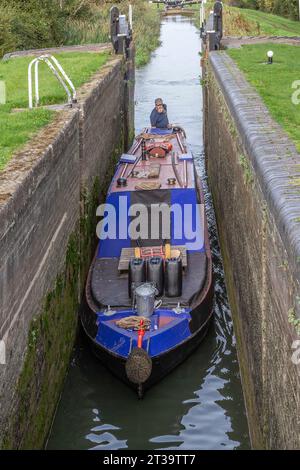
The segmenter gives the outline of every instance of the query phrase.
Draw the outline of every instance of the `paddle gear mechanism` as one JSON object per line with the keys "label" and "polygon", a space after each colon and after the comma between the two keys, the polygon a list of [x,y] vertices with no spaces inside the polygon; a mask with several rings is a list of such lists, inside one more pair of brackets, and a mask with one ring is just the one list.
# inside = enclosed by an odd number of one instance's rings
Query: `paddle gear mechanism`
{"label": "paddle gear mechanism", "polygon": [[[130,19],[129,25],[127,21],[126,15],[121,15],[119,9],[114,6],[110,9],[110,36],[113,47],[116,54],[124,54],[127,56],[130,43],[132,39],[132,19]],[[132,17],[132,9],[130,9],[129,14],[129,18]]]}
{"label": "paddle gear mechanism", "polygon": [[207,21],[204,18],[201,26],[200,24],[200,31],[201,37],[206,47],[207,51],[219,50],[221,47],[221,42],[223,35],[223,5],[221,1],[217,0],[214,4],[214,8],[212,13],[208,16]]}

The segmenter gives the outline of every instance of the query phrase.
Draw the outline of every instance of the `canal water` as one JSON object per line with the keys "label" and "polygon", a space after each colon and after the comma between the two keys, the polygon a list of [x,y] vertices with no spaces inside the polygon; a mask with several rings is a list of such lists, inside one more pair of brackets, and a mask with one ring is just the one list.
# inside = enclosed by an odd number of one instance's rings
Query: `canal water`
{"label": "canal water", "polygon": [[206,185],[202,137],[202,95],[200,83],[200,40],[198,31],[189,19],[177,16],[167,18],[162,22],[161,45],[154,54],[150,63],[136,73],[136,127],[139,132],[147,123],[156,97],[162,97],[167,104],[170,123],[179,123],[184,127],[197,162],[197,168],[204,181],[214,267],[216,297],[213,324],[207,337],[194,354],[183,364],[148,392],[143,400],[139,401],[134,393],[126,386],[111,375],[91,354],[83,338],[79,338],[70,367],[47,446],[48,449],[101,449],[105,450],[134,449],[156,450],[161,449],[246,449],[250,447],[249,436],[234,338],[232,320],[227,298],[211,196]]}

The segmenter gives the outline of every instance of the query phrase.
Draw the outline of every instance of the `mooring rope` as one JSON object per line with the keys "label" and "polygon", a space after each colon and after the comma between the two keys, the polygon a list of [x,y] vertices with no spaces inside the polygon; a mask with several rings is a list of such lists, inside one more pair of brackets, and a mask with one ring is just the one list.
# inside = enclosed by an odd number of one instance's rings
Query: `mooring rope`
{"label": "mooring rope", "polygon": [[127,317],[126,317],[116,321],[116,326],[117,326],[124,329],[139,330],[140,328],[141,320],[143,320],[143,326],[144,330],[149,330],[150,328],[151,322],[148,318],[140,316],[129,316]]}

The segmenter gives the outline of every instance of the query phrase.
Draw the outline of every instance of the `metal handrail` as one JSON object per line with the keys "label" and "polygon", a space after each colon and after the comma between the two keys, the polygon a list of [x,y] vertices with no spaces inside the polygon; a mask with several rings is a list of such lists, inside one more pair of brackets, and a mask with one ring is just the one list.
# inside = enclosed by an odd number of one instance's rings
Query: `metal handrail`
{"label": "metal handrail", "polygon": [[42,62],[46,63],[51,71],[65,90],[68,97],[68,104],[72,105],[71,104],[76,101],[76,90],[71,80],[65,72],[61,65],[55,57],[50,55],[41,55],[31,61],[28,67],[28,87],[29,109],[33,108],[32,78],[32,70],[33,64],[35,67],[35,107],[39,106],[39,63]]}
{"label": "metal handrail", "polygon": [[72,90],[72,98],[74,102],[76,99],[76,90],[71,80],[66,73],[59,62],[58,61],[54,56],[51,56],[51,59],[57,67],[69,85]]}

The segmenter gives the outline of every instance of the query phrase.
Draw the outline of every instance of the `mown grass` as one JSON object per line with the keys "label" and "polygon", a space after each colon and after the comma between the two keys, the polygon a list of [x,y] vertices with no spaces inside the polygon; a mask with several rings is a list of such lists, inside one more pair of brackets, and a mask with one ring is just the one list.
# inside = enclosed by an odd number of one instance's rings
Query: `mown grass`
{"label": "mown grass", "polygon": [[[240,68],[245,74],[247,79],[258,91],[274,119],[283,127],[295,144],[300,153],[300,105],[293,104],[292,100],[292,96],[295,91],[291,86],[296,80],[300,80],[300,47],[273,43],[274,44],[261,44],[248,46],[244,46],[239,49],[229,49],[227,52],[236,62]],[[274,61],[273,65],[266,65],[267,59],[267,50],[274,50]]]}
{"label": "mown grass", "polygon": [[[27,69],[32,57],[25,57],[11,59],[5,62],[0,62],[0,81],[5,82],[6,88],[6,103],[0,106],[0,170],[3,169],[15,151],[21,147],[42,127],[49,123],[55,117],[55,112],[44,108],[40,108],[29,111],[13,112],[14,108],[28,108],[28,100]],[[66,72],[72,80],[76,89],[89,79],[101,66],[105,64],[108,58],[108,53],[62,53],[56,55]],[[41,105],[46,105],[60,103],[66,101],[66,95],[64,90],[51,73],[45,64],[40,63],[40,99]]]}
{"label": "mown grass", "polygon": [[[53,118],[56,112],[42,108],[30,111],[12,112],[13,108],[24,108],[28,107],[27,86],[27,67],[31,57],[11,59],[7,62],[0,62],[0,81],[4,81],[6,85],[7,96],[6,105],[0,105],[0,172],[4,167],[14,152],[25,144],[40,128],[49,123]],[[79,19],[69,19],[65,26],[65,33],[64,44],[80,44],[108,42],[110,33],[109,14],[111,5],[102,0],[98,3],[92,4],[88,15]],[[146,2],[142,0],[132,0],[133,10],[134,37],[136,48],[136,66],[142,66],[148,62],[152,52],[159,46],[160,24],[160,15]],[[107,54],[77,53],[56,54],[77,88],[83,83],[107,61]],[[40,100],[42,105],[55,104],[65,101],[64,92],[44,64],[40,64]],[[128,14],[129,0],[123,0],[117,4],[121,13]],[[46,46],[42,42],[39,47]]]}

